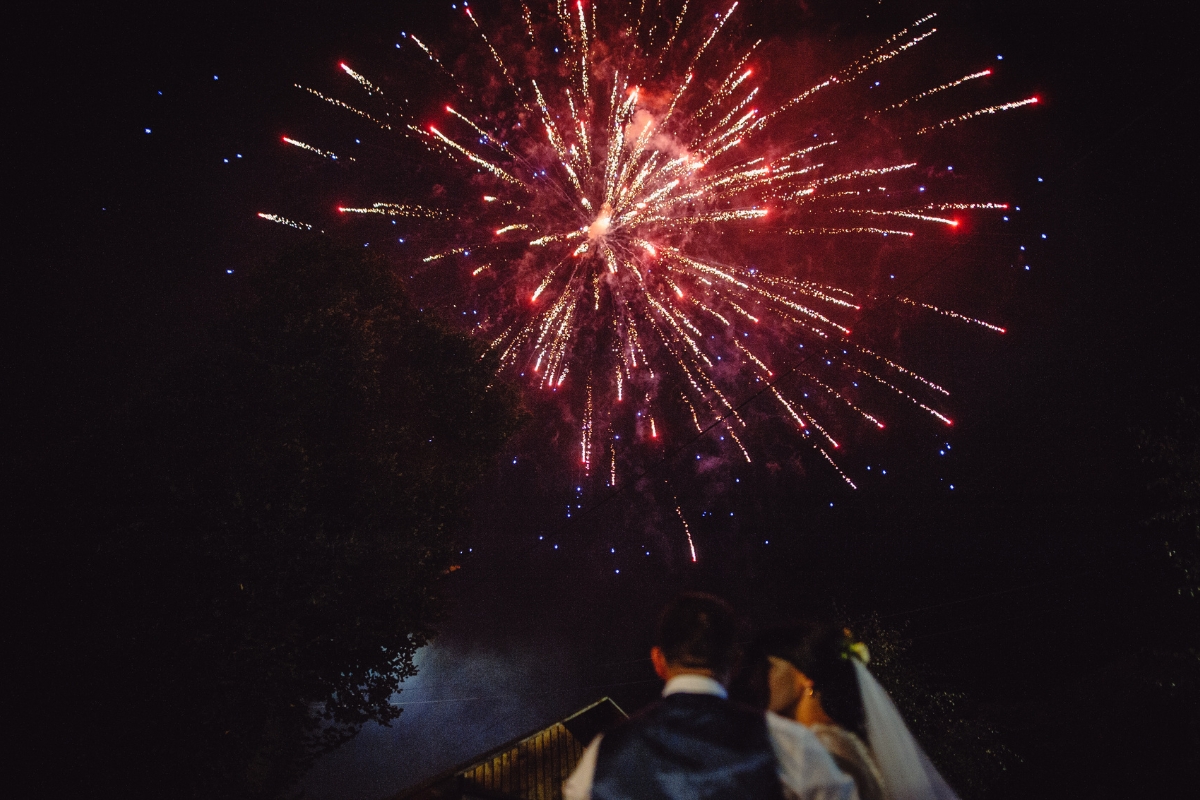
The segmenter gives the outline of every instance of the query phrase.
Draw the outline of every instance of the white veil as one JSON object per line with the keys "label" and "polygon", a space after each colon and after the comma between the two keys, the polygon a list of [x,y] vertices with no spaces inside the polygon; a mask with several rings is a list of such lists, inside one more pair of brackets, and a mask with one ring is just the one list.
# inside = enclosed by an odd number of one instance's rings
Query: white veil
{"label": "white veil", "polygon": [[858,658],[851,658],[855,668],[865,715],[865,723],[869,746],[882,779],[884,795],[887,800],[958,800],[958,796],[944,780],[911,734],[888,694]]}

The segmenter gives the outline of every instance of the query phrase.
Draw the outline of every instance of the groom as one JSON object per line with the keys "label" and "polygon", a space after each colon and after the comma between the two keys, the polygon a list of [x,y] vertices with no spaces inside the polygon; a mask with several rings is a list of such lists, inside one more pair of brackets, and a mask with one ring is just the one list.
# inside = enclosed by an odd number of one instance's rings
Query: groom
{"label": "groom", "polygon": [[858,800],[853,781],[837,768],[810,730],[792,721],[728,701],[725,689],[737,654],[735,617],[728,603],[712,595],[686,592],[667,606],[662,613],[651,657],[657,673],[664,680],[663,699],[606,734],[593,739],[564,788],[565,800],[611,800],[639,798],[722,800],[736,798],[799,798],[803,800]]}

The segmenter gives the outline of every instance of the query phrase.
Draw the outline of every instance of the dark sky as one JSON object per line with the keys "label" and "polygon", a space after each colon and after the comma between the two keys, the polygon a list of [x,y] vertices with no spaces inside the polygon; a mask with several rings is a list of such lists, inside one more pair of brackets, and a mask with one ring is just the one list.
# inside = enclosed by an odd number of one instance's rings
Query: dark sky
{"label": "dark sky", "polygon": [[[980,138],[1009,197],[1024,209],[1014,233],[993,242],[995,257],[964,258],[913,289],[972,298],[1003,317],[1007,336],[943,341],[942,328],[916,326],[904,344],[952,374],[956,423],[949,456],[937,456],[944,434],[923,427],[871,445],[862,460],[895,464],[895,481],[870,483],[853,495],[829,480],[795,481],[756,464],[741,471],[735,489],[709,496],[689,466],[666,462],[650,478],[668,481],[689,512],[703,557],[694,567],[675,556],[652,490],[629,493],[568,522],[560,510],[573,491],[553,476],[525,430],[481,491],[463,565],[447,587],[456,604],[440,641],[422,656],[423,672],[401,698],[410,704],[392,731],[369,730],[314,771],[309,788],[315,797],[373,799],[608,694],[632,711],[657,691],[645,656],[654,609],[680,587],[701,587],[724,593],[757,625],[805,610],[879,615],[907,627],[920,656],[1005,719],[1016,720],[1081,675],[1107,675],[1129,631],[1153,626],[1145,581],[1129,578],[1149,556],[1139,521],[1148,514],[1131,444],[1136,427],[1154,424],[1168,395],[1196,379],[1194,132],[1184,127],[1195,93],[1189,21],[1164,2],[1105,8],[1081,2],[905,4],[944,11],[945,25],[982,59],[1003,54],[1004,81],[1045,100],[1012,135]],[[239,271],[286,244],[289,232],[256,221],[253,213],[318,179],[283,169],[277,137],[306,110],[290,83],[317,80],[341,58],[373,60],[399,30],[437,30],[443,13],[417,3],[304,2],[185,5],[137,3],[51,10],[19,27],[21,57],[8,75],[22,113],[10,116],[9,160],[19,177],[8,271],[20,289],[16,384],[29,430],[89,392],[110,392],[221,300]],[[1079,771],[1097,756],[1059,723],[1012,729],[1031,742],[1030,775],[1049,775],[1057,758]],[[796,30],[841,31],[830,20],[866,14],[843,4],[818,4],[788,18]],[[1001,264],[1016,240],[1038,242],[1029,272],[1015,277]],[[73,408],[69,424],[89,425],[87,411]]]}

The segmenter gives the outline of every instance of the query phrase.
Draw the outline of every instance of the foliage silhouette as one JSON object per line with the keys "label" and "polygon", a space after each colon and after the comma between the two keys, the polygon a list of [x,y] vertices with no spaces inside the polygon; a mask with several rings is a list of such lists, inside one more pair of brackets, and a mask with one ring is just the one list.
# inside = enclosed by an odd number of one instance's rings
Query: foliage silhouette
{"label": "foliage silhouette", "polygon": [[386,262],[320,242],[295,249],[251,272],[230,308],[166,362],[135,376],[119,395],[93,463],[93,488],[74,511],[78,530],[71,547],[83,577],[66,590],[74,600],[72,645],[96,666],[78,681],[88,698],[78,736],[91,741],[73,756],[89,783],[140,796],[146,792],[196,796],[278,796],[294,783],[314,757],[344,741],[369,720],[386,724],[400,713],[389,701],[402,678],[414,674],[413,654],[432,637],[439,610],[438,581],[454,561],[454,532],[464,521],[465,498],[472,482],[491,461],[518,420],[516,396],[495,380],[494,365],[468,337],[451,331],[412,307]]}

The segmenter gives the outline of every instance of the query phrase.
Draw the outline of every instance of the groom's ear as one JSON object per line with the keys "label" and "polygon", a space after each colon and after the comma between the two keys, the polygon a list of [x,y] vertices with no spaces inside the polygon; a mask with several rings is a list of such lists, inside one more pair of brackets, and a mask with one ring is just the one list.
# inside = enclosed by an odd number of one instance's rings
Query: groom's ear
{"label": "groom's ear", "polygon": [[669,676],[669,671],[667,657],[661,647],[653,646],[650,653],[656,674],[664,681],[668,680]]}

